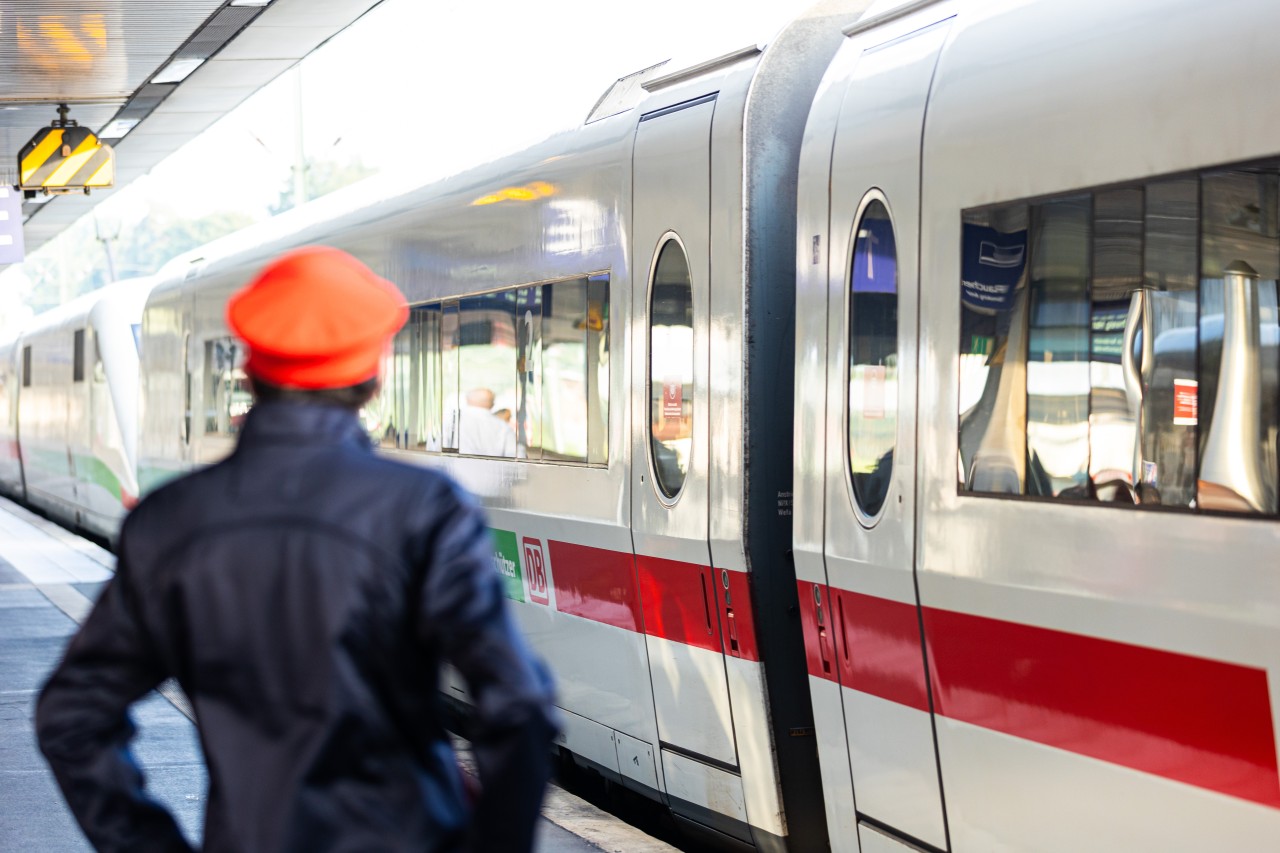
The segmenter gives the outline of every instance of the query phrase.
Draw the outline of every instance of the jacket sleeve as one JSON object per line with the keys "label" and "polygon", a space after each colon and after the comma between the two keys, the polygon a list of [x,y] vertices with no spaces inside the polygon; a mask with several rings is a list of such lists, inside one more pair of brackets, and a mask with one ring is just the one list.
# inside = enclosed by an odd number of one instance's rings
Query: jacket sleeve
{"label": "jacket sleeve", "polygon": [[482,512],[464,499],[458,499],[436,531],[422,590],[419,617],[423,640],[437,647],[464,678],[476,709],[470,733],[480,776],[481,793],[472,817],[469,849],[477,851],[530,851],[543,792],[551,770],[550,746],[557,729],[550,676],[529,651],[511,619],[501,579],[495,567],[491,540]]}
{"label": "jacket sleeve", "polygon": [[162,681],[166,673],[149,646],[130,601],[128,575],[122,560],[115,576],[109,581],[84,624],[72,640],[63,659],[41,691],[36,712],[37,738],[70,808],[88,839],[98,851],[190,851],[171,814],[144,792],[144,777],[128,747],[135,730],[127,708]]}

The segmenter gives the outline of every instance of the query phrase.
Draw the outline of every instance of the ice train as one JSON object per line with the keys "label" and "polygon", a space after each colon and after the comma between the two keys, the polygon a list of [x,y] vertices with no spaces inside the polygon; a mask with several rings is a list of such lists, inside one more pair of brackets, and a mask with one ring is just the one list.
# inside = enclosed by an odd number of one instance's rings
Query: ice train
{"label": "ice train", "polygon": [[[733,846],[773,851],[1263,849],[1280,836],[1274,673],[1280,672],[1280,577],[1265,556],[1280,543],[1280,119],[1265,81],[1280,78],[1268,35],[1280,29],[1280,6],[1265,1],[921,0],[821,3],[769,42],[689,68],[656,67],[617,82],[581,125],[529,150],[425,187],[344,191],[179,259],[160,273],[142,315],[138,473],[142,488],[228,453],[250,399],[222,306],[268,259],[291,246],[325,242],[349,250],[405,289],[413,311],[385,364],[385,393],[363,417],[385,454],[451,471],[487,504],[496,558],[523,627],[558,675],[565,755],[665,804],[678,819]],[[483,388],[514,433],[514,454],[460,453],[470,393]]]}
{"label": "ice train", "polygon": [[112,541],[124,516],[138,501],[136,445],[138,422],[138,345],[143,307],[152,281],[146,278],[123,281],[85,295],[39,317],[0,345],[0,491],[90,534]]}

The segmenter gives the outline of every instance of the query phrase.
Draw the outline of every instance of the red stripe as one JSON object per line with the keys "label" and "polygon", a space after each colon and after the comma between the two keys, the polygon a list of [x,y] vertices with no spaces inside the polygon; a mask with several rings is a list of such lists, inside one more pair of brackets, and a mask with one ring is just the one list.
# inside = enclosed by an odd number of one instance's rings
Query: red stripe
{"label": "red stripe", "polygon": [[722,651],[713,576],[710,568],[694,564],[638,555],[636,559],[644,621],[644,630],[649,635],[717,652]]}
{"label": "red stripe", "polygon": [[[626,629],[759,662],[748,576],[741,572],[717,570],[695,564],[641,556],[634,560],[630,554],[552,540],[547,540],[558,611]],[[729,639],[721,644],[722,624]],[[727,576],[729,586],[727,600],[723,583]]]}
{"label": "red stripe", "polygon": [[1280,807],[1280,783],[1267,680],[1264,670],[1036,627],[926,608],[924,616],[938,712],[954,719],[1274,807]]}
{"label": "red stripe", "polygon": [[625,553],[549,540],[548,545],[552,568],[552,583],[555,589],[557,610],[635,632],[641,630],[640,613],[632,556]]}
{"label": "red stripe", "polygon": [[802,581],[798,585],[798,596],[807,667],[810,675],[839,683],[833,638],[828,618],[830,598],[830,591],[825,585]]}
{"label": "red stripe", "polygon": [[[725,638],[725,653],[731,656],[754,661],[760,660],[755,630],[749,583],[749,577],[746,573],[721,569],[715,571],[721,577],[721,612]],[[727,596],[723,585],[726,576],[728,580]]]}
{"label": "red stripe", "polygon": [[842,590],[834,590],[834,622],[842,684],[922,711],[929,711],[918,613],[916,606]]}
{"label": "red stripe", "polygon": [[799,594],[809,674],[873,695],[926,712],[929,708],[917,611],[913,605],[821,586],[823,624],[819,626],[817,617],[819,605],[814,595],[814,583],[800,582]]}

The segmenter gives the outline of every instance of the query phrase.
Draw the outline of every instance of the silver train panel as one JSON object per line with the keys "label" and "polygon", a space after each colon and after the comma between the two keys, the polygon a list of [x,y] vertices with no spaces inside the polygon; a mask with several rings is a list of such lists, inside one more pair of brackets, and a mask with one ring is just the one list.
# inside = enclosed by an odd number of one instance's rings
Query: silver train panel
{"label": "silver train panel", "polygon": [[914,570],[915,520],[915,389],[917,370],[914,342],[918,310],[919,148],[925,105],[937,58],[947,36],[951,5],[942,2],[851,38],[844,51],[859,54],[848,74],[831,160],[828,288],[825,528],[826,580],[833,593],[828,612],[836,636],[857,812],[942,849],[947,842],[925,681],[921,636],[914,635],[915,661],[902,661],[902,674],[917,686],[914,707],[870,697],[860,690],[859,664],[872,640],[856,624],[865,595],[916,606]]}
{"label": "silver train panel", "polygon": [[[932,656],[934,644],[1011,631],[1024,639],[1030,666],[1037,640],[1112,650],[1113,669],[1093,676],[1100,697],[1129,682],[1146,684],[1162,677],[1156,666],[1204,666],[1222,672],[1262,674],[1256,703],[1232,711],[1239,720],[1264,715],[1266,748],[1274,755],[1276,672],[1280,664],[1280,581],[1267,558],[1278,544],[1276,524],[1203,514],[1167,514],[971,496],[957,492],[957,437],[961,212],[985,206],[1206,169],[1276,154],[1280,122],[1259,79],[1275,79],[1280,67],[1260,36],[1280,25],[1280,9],[1269,2],[1175,3],[967,3],[939,64],[925,132],[921,266],[922,312],[920,419],[920,591]],[[1280,829],[1277,806],[1220,793],[1185,767],[1162,774],[1129,769],[1172,748],[1171,742],[1138,745],[1143,727],[1106,718],[1044,712],[1035,738],[1078,745],[1067,751],[972,722],[945,691],[936,729],[953,847],[958,850],[988,848],[1062,850],[1257,848],[1270,845]],[[1234,44],[1190,73],[1193,54],[1204,45]],[[957,670],[943,661],[933,676],[945,683]],[[1011,719],[1018,717],[1016,696],[1002,697]],[[1209,767],[1211,754],[1192,764]]]}

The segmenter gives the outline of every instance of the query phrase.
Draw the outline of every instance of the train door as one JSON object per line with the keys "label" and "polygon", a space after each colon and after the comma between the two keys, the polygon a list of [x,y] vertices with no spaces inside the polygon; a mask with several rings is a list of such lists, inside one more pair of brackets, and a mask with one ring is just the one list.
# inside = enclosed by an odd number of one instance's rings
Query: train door
{"label": "train door", "polygon": [[893,32],[874,30],[852,36],[865,44],[846,81],[831,153],[827,300],[826,425],[823,551],[827,584],[823,613],[841,699],[858,835],[862,846],[881,839],[880,827],[938,849],[948,845],[915,578],[916,530],[916,399],[918,351],[920,146],[930,80],[950,22],[901,20]]}
{"label": "train door", "polygon": [[641,117],[634,150],[633,315],[637,357],[633,364],[632,524],[663,771],[673,810],[706,821],[709,814],[739,814],[742,799],[717,603],[717,587],[710,567],[708,465],[708,317],[709,301],[710,139],[715,100],[711,96]]}

